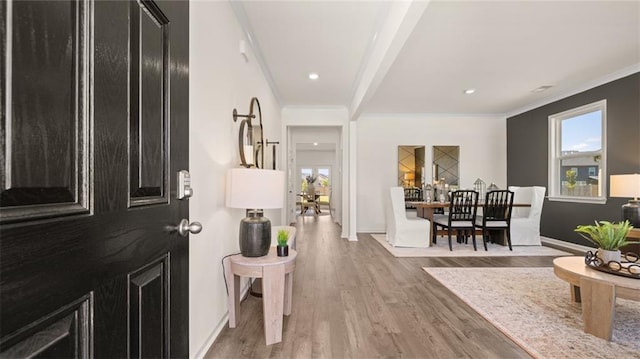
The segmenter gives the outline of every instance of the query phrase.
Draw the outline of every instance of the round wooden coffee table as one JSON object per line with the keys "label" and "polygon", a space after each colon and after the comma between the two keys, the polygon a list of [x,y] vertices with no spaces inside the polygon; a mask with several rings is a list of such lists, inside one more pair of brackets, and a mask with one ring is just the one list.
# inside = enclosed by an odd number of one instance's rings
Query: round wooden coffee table
{"label": "round wooden coffee table", "polygon": [[554,259],[554,272],[556,276],[570,284],[572,302],[581,303],[584,326],[584,331],[591,334],[610,341],[612,332],[612,325],[615,314],[615,298],[621,298],[640,301],[640,280],[606,273],[591,268],[586,265],[583,257],[561,257]]}

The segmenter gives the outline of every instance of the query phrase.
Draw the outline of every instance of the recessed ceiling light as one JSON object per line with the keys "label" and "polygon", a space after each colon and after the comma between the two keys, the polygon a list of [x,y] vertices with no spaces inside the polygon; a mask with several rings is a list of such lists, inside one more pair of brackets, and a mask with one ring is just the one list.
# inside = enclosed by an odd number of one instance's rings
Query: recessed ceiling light
{"label": "recessed ceiling light", "polygon": [[464,90],[464,94],[471,94],[475,93],[476,89],[471,88],[469,89]]}
{"label": "recessed ceiling light", "polygon": [[535,93],[536,93],[545,91],[550,88],[554,86],[551,85],[543,85],[531,91]]}
{"label": "recessed ceiling light", "polygon": [[309,76],[308,74],[309,79],[313,80],[317,80],[319,77],[320,76],[316,73],[312,72],[313,73],[309,73]]}
{"label": "recessed ceiling light", "polygon": [[314,142],[313,144],[314,146],[318,146],[318,142]]}

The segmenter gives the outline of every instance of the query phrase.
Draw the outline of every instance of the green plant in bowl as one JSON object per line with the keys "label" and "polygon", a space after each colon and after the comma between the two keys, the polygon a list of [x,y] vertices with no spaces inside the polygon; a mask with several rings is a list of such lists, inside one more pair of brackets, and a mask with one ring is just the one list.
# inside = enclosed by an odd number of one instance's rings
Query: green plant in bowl
{"label": "green plant in bowl", "polygon": [[277,245],[282,247],[287,246],[289,233],[288,232],[287,230],[282,229],[278,231],[277,236]]}
{"label": "green plant in bowl", "polygon": [[615,251],[631,242],[627,241],[627,236],[633,227],[627,219],[624,222],[614,223],[607,221],[595,221],[595,225],[579,225],[573,230],[590,242],[602,249],[607,250]]}

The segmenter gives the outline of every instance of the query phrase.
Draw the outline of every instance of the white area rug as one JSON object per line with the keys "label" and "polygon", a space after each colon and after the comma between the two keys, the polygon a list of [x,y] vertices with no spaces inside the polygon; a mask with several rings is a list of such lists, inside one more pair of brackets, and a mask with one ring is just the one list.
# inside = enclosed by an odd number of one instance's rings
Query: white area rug
{"label": "white area rug", "polygon": [[520,346],[536,358],[600,358],[607,359],[640,358],[640,303],[628,300],[617,299],[612,343],[583,332],[580,304],[571,304],[570,297],[569,284],[555,277],[552,268],[431,268],[423,267],[426,271]]}
{"label": "white area rug", "polygon": [[472,243],[466,244],[453,243],[453,251],[449,250],[447,239],[438,239],[437,244],[427,248],[414,248],[394,247],[386,243],[385,234],[372,234],[373,238],[393,255],[396,257],[477,257],[500,256],[565,256],[573,254],[548,247],[540,246],[513,246],[513,251],[509,250],[508,246],[488,243],[488,250],[485,251],[481,240],[476,239],[478,250],[474,252]]}

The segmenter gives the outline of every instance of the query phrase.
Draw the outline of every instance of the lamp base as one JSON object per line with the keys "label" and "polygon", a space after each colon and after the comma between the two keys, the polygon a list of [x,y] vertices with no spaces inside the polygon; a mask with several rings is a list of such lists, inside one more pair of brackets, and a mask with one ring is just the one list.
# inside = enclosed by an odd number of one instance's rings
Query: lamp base
{"label": "lamp base", "polygon": [[249,216],[241,220],[239,234],[239,241],[241,254],[246,257],[261,257],[268,254],[271,242],[271,224],[270,220],[262,216],[262,212],[258,213],[248,213]]}
{"label": "lamp base", "polygon": [[640,200],[628,200],[630,201],[622,206],[622,220],[628,220],[634,228],[640,228]]}

